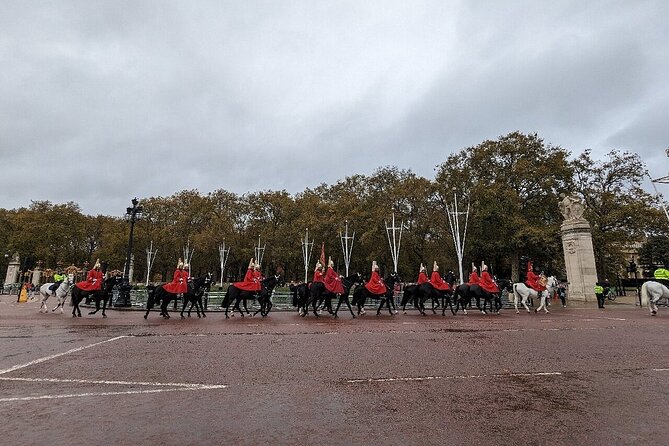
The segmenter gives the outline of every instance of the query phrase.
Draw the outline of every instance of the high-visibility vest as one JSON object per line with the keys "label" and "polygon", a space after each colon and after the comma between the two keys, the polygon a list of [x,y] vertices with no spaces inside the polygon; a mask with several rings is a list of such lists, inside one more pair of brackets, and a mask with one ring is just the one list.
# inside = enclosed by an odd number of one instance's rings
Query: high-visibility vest
{"label": "high-visibility vest", "polygon": [[597,285],[594,288],[595,295],[596,294],[603,294],[604,290],[603,286]]}
{"label": "high-visibility vest", "polygon": [[668,270],[664,268],[659,268],[654,271],[654,278],[659,279],[669,279],[669,270]]}

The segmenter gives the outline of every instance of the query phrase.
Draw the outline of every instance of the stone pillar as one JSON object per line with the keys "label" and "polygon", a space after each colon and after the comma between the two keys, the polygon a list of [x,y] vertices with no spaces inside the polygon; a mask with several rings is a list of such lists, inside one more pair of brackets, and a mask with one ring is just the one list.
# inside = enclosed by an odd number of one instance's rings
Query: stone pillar
{"label": "stone pillar", "polygon": [[40,285],[41,281],[41,276],[42,272],[39,267],[36,267],[33,271],[32,280],[31,284],[32,283],[36,288]]}
{"label": "stone pillar", "polygon": [[568,295],[569,300],[586,301],[596,301],[594,290],[595,283],[598,281],[590,225],[582,216],[585,208],[577,196],[566,196],[560,203],[560,209],[565,219],[561,226],[561,231],[567,278],[569,284]]}
{"label": "stone pillar", "polygon": [[7,284],[11,284],[18,283],[20,267],[19,255],[17,251],[12,257],[11,261],[9,263],[7,270],[6,277],[4,283]]}

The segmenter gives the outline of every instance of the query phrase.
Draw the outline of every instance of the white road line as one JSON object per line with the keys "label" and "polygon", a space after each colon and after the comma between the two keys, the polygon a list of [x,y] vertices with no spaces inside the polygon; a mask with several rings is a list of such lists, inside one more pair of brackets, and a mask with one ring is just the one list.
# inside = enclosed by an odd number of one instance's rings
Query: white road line
{"label": "white road line", "polygon": [[658,372],[662,372],[669,371],[669,368],[659,368],[657,369],[652,369],[652,371]]}
{"label": "white road line", "polygon": [[214,387],[219,386],[222,388],[228,387],[225,385],[216,385],[193,383],[171,383],[149,382],[119,381],[97,380],[73,379],[45,378],[34,378],[12,377],[0,377],[0,381],[36,382],[65,383],[90,384],[119,385],[147,386],[170,387],[195,388],[200,388],[204,386]]}
{"label": "white road line", "polygon": [[125,338],[131,337],[132,336],[122,335],[103,341],[80,347],[75,348],[64,352],[55,354],[28,362],[28,363],[17,365],[4,370],[0,370],[0,375],[31,366],[40,363],[62,356],[84,350],[93,347],[97,346],[120,339]]}
{"label": "white road line", "polygon": [[93,392],[77,394],[47,395],[20,397],[0,398],[0,402],[8,402],[27,401],[51,399],[58,399],[84,397],[99,396],[122,395],[144,394],[161,393],[179,391],[207,390],[214,389],[222,389],[228,386],[213,386],[203,385],[199,387],[189,387],[185,388],[181,387],[162,389],[138,390],[110,392]]}
{"label": "white road line", "polygon": [[463,379],[494,378],[519,377],[548,376],[557,376],[562,375],[562,372],[536,372],[532,373],[515,373],[493,374],[467,375],[435,376],[411,377],[383,378],[354,379],[345,381],[352,384],[360,383],[394,382],[418,381],[422,381],[442,379],[446,380]]}

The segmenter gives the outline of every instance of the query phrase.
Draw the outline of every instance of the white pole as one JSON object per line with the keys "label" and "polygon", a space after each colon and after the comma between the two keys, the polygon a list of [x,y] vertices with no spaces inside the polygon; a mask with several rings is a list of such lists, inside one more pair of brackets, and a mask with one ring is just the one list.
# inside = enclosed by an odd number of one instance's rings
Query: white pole
{"label": "white pole", "polygon": [[147,256],[147,271],[146,284],[144,285],[148,286],[150,278],[150,272],[152,268],[152,266],[155,260],[155,257],[157,253],[157,248],[155,252],[154,250],[153,252],[153,243],[151,240],[150,247],[150,248],[146,250]]}
{"label": "white pole", "polygon": [[266,247],[266,243],[261,248],[261,238],[259,234],[258,241],[258,245],[255,249],[256,257],[255,255],[256,260],[256,264],[262,264],[264,253]]}
{"label": "white pole", "polygon": [[308,228],[306,228],[305,238],[301,241],[302,247],[302,251],[304,263],[305,277],[305,284],[308,280],[308,270],[310,262],[313,246],[314,240],[309,241]]}
{"label": "white pole", "polygon": [[222,287],[223,285],[224,273],[224,269],[226,265],[227,261],[229,257],[230,248],[229,247],[226,249],[225,241],[223,241],[223,242],[219,247],[220,270],[221,270],[220,286]]}
{"label": "white pole", "polygon": [[[403,219],[399,227],[395,226],[395,215],[393,212],[392,217],[392,226],[388,226],[386,221],[386,228],[387,236],[392,257],[394,265],[394,272],[397,273],[398,267],[398,262],[401,244],[401,239],[402,233],[404,226]],[[399,229],[399,235],[395,234]],[[392,238],[390,233],[392,230]]]}
{"label": "white pole", "polygon": [[[457,194],[454,187],[454,201],[452,206],[447,205],[447,212],[449,224],[454,242],[457,258],[458,256],[459,271],[460,283],[464,283],[464,275],[463,262],[466,236],[470,206],[469,201],[468,203],[466,212],[459,212],[457,197]],[[459,218],[460,214],[465,214],[465,219],[464,230],[461,237],[460,223]]]}
{"label": "white pole", "polygon": [[664,201],[658,191],[655,185],[655,182],[659,182],[659,180],[653,180],[648,171],[646,171],[646,173],[650,180],[655,192],[656,196],[656,197],[660,203],[668,220],[669,220],[669,213],[666,208],[664,204]]}
{"label": "white pole", "polygon": [[[191,265],[192,258],[194,253],[194,247],[192,250],[190,247],[190,241],[188,238],[186,247],[183,248],[184,260],[184,262],[188,264],[189,265]],[[192,270],[192,266],[190,270],[191,272]]]}
{"label": "white pole", "polygon": [[[346,219],[345,224],[345,235],[342,236],[341,230],[340,233],[340,240],[344,257],[345,265],[346,276],[350,275],[349,274],[349,269],[352,250],[353,245],[355,237],[355,230],[352,236],[348,237],[348,222]],[[351,241],[349,246],[349,240]]]}

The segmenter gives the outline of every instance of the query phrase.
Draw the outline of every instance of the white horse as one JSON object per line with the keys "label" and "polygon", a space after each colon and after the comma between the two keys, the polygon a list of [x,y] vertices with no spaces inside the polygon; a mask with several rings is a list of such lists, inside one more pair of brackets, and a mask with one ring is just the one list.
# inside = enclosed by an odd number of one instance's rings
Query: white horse
{"label": "white horse", "polygon": [[656,303],[662,298],[669,298],[669,289],[664,285],[658,282],[652,281],[643,282],[641,289],[641,302],[642,306],[648,305],[651,313],[651,315],[656,315],[658,309]]}
{"label": "white horse", "polygon": [[[56,296],[58,299],[58,305],[52,309],[52,312],[57,310],[60,306],[61,313],[64,313],[64,307],[68,294],[73,283],[74,278],[72,274],[69,274],[66,279],[62,282],[56,290]],[[39,289],[39,293],[42,297],[41,301],[40,312],[48,313],[48,308],[46,302],[53,292],[49,289],[54,283],[44,283]]]}
{"label": "white horse", "polygon": [[540,293],[521,282],[513,284],[514,304],[517,315],[519,313],[518,306],[519,299],[529,314],[530,310],[527,304],[528,298],[540,298],[540,306],[534,311],[537,312],[542,309],[547,313],[549,313],[546,304],[546,298],[552,295],[558,286],[558,282],[555,276],[549,276],[546,280],[546,290]]}

